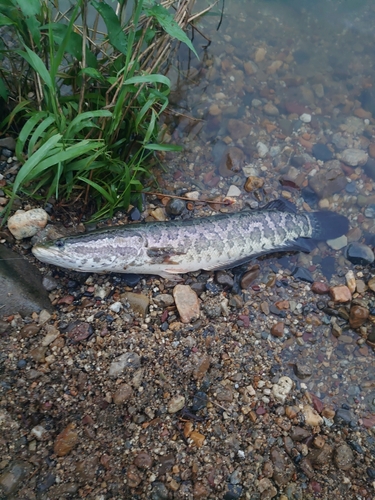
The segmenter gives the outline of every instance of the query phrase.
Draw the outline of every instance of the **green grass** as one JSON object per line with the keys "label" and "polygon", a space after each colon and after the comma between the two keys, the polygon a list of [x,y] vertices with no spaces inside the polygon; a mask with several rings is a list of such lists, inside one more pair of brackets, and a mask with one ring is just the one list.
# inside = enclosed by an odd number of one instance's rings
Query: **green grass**
{"label": "green grass", "polygon": [[[0,0],[0,27],[5,25],[17,43],[16,50],[6,40],[0,40],[0,98],[6,100],[11,111],[0,127],[0,131],[18,129],[16,156],[22,165],[12,186],[10,201],[2,215],[6,218],[16,196],[21,193],[40,199],[74,200],[80,197],[86,203],[95,204],[96,217],[110,216],[118,209],[127,209],[133,196],[143,189],[142,179],[148,176],[148,165],[158,151],[175,150],[179,148],[158,142],[158,118],[168,105],[170,82],[160,69],[171,50],[173,39],[184,42],[195,52],[190,40],[174,19],[170,9],[162,6],[155,1],[136,0],[131,3],[123,0],[115,4],[90,0],[81,0],[66,13],[61,13],[50,0]],[[87,21],[89,7],[97,12],[91,27]],[[97,28],[99,21],[105,24],[107,35],[99,32]],[[191,5],[194,0],[183,0]]]}

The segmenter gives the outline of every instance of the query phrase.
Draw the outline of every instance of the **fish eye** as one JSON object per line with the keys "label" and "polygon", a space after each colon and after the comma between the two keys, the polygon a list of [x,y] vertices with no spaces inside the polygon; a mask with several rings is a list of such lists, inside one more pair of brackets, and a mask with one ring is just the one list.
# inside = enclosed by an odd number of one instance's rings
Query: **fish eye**
{"label": "fish eye", "polygon": [[63,248],[64,246],[64,241],[62,240],[58,240],[55,242],[55,246],[58,248]]}

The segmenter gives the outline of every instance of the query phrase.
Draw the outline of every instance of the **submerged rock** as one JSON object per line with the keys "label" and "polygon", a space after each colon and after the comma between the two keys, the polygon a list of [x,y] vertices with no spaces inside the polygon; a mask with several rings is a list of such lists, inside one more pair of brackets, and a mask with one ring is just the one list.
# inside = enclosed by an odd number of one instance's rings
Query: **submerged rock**
{"label": "submerged rock", "polygon": [[7,316],[12,314],[19,313],[23,316],[27,316],[44,309],[51,310],[51,304],[47,293],[42,283],[42,277],[38,269],[21,256],[12,251],[0,244],[0,288],[1,292],[0,299],[0,311],[1,315]]}

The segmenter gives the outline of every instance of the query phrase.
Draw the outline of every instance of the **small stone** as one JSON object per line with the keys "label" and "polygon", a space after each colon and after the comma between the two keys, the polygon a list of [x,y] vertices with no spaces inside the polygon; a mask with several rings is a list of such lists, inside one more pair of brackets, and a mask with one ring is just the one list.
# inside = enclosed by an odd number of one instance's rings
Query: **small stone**
{"label": "small stone", "polygon": [[233,197],[238,197],[242,194],[240,189],[235,185],[231,185],[228,190],[226,197],[232,198]]}
{"label": "small stone", "polygon": [[181,410],[185,405],[185,397],[181,395],[177,395],[170,400],[168,404],[168,412],[172,414],[173,414]]}
{"label": "small stone", "polygon": [[305,123],[310,123],[312,119],[312,116],[311,115],[307,113],[304,113],[299,117],[302,122]]}
{"label": "small stone", "polygon": [[177,284],[173,290],[173,295],[176,306],[179,313],[181,322],[184,323],[188,323],[196,321],[200,316],[200,310],[199,299],[195,291],[191,289],[190,285],[183,285]]}
{"label": "small stone", "polygon": [[19,240],[24,238],[28,238],[34,236],[35,234],[46,226],[48,219],[48,214],[43,209],[39,208],[37,209],[33,209],[26,212],[24,211],[17,211],[13,216],[9,217],[8,222],[8,228],[14,237]]}
{"label": "small stone", "polygon": [[333,455],[333,459],[336,466],[339,470],[343,470],[345,471],[351,469],[354,463],[354,455],[352,449],[345,442],[335,448]]}
{"label": "small stone", "polygon": [[204,377],[206,373],[210,366],[211,361],[210,357],[206,354],[204,354],[198,361],[196,367],[194,368],[193,375],[195,379],[200,380]]}
{"label": "small stone", "polygon": [[340,285],[338,286],[332,287],[330,290],[330,294],[334,302],[341,303],[349,302],[352,298],[352,295],[348,287],[344,285]]}
{"label": "small stone", "polygon": [[218,169],[219,173],[222,177],[229,177],[233,176],[242,172],[242,168],[244,164],[245,159],[245,155],[241,149],[236,147],[229,147],[225,149],[225,150],[221,158]]}
{"label": "small stone", "polygon": [[202,481],[196,481],[194,485],[193,492],[193,496],[194,500],[206,500],[209,496],[209,491]]}
{"label": "small stone", "polygon": [[332,447],[327,444],[326,444],[320,449],[315,449],[311,450],[307,456],[307,457],[311,463],[314,468],[321,468],[331,461],[332,454],[333,450]]}
{"label": "small stone", "polygon": [[124,372],[125,372],[127,368],[138,368],[140,365],[140,358],[138,354],[130,351],[123,354],[114,360],[111,364],[109,368],[109,376],[115,378],[116,378]]}
{"label": "small stone", "polygon": [[264,113],[270,116],[277,116],[279,115],[279,111],[278,109],[273,103],[269,102],[264,106]]}
{"label": "small stone", "polygon": [[343,235],[337,238],[327,240],[327,245],[333,249],[335,250],[339,250],[345,247],[346,247],[347,243],[348,243],[348,239],[346,235]]}
{"label": "small stone", "polygon": [[142,479],[136,466],[132,465],[130,465],[127,470],[126,474],[127,482],[130,488],[136,488],[141,483]]}
{"label": "small stone", "polygon": [[79,322],[71,329],[68,335],[69,338],[72,344],[77,344],[83,341],[88,339],[93,333],[93,328],[91,324],[84,322]]}
{"label": "small stone", "polygon": [[317,435],[319,436],[315,436],[313,442],[313,446],[318,449],[322,449],[326,443],[326,441],[323,436]]}
{"label": "small stone", "polygon": [[356,282],[354,274],[355,273],[351,270],[350,270],[346,273],[345,277],[347,286],[352,294],[355,292],[356,288]]}
{"label": "small stone", "polygon": [[264,180],[265,179],[254,176],[249,176],[246,181],[244,188],[246,192],[251,192],[262,188],[264,184]]}
{"label": "small stone", "polygon": [[286,406],[285,409],[285,414],[288,418],[292,420],[297,417],[297,416],[299,412],[299,408],[295,406]]}
{"label": "small stone", "polygon": [[116,302],[112,304],[111,304],[109,308],[112,312],[119,313],[122,308],[122,306],[121,302]]}
{"label": "small stone", "polygon": [[[252,269],[244,273],[244,275],[242,276],[240,285],[242,289],[246,290],[259,276],[260,272],[259,266],[254,266]],[[374,278],[374,283],[375,283],[375,279]],[[375,287],[375,285],[374,284],[374,289]]]}
{"label": "small stone", "polygon": [[365,323],[369,315],[369,310],[366,308],[362,306],[358,305],[353,305],[350,310],[350,316],[349,321],[351,328],[355,328],[354,329],[358,328]]}
{"label": "small stone", "polygon": [[295,371],[298,378],[303,379],[307,378],[311,376],[313,371],[312,368],[309,363],[303,362],[305,363],[297,362],[295,365]]}
{"label": "small stone", "polygon": [[237,119],[229,119],[227,126],[228,131],[230,136],[234,142],[247,136],[248,136],[251,130],[251,126],[249,124]]}
{"label": "small stone", "polygon": [[332,160],[325,164],[325,169],[320,171],[313,176],[309,180],[309,184],[319,198],[324,199],[329,197],[345,188],[347,181],[345,175],[342,170],[340,164],[339,160]]}
{"label": "small stone", "polygon": [[284,376],[279,379],[278,383],[273,386],[272,389],[272,393],[275,399],[283,404],[284,404],[286,399],[293,387],[293,381],[288,377]]}
{"label": "small stone", "polygon": [[251,61],[249,61],[244,63],[244,69],[246,74],[250,76],[255,74],[258,70],[258,69],[257,65],[253,62]]}
{"label": "small stone", "polygon": [[74,423],[71,423],[58,435],[54,444],[54,452],[57,456],[62,457],[67,455],[78,443],[78,434],[75,430],[76,426]]}
{"label": "small stone", "polygon": [[265,500],[270,500],[275,497],[277,496],[277,490],[269,478],[263,478],[258,481],[257,489],[261,495],[260,499]]}
{"label": "small stone", "polygon": [[45,355],[48,348],[43,346],[40,346],[36,347],[30,351],[30,357],[37,363],[44,363],[45,359]]}
{"label": "small stone", "polygon": [[191,439],[197,448],[204,446],[203,445],[205,440],[205,436],[200,433],[196,431],[192,431],[189,437],[189,439]]}
{"label": "small stone", "polygon": [[140,451],[137,455],[134,460],[134,463],[138,468],[146,470],[151,468],[153,463],[153,459],[152,458],[149,454],[144,451]]}
{"label": "small stone", "polygon": [[160,307],[168,307],[173,305],[174,304],[174,300],[172,295],[170,294],[160,294],[153,298],[154,303],[158,305]]}
{"label": "small stone", "polygon": [[50,312],[44,309],[39,313],[39,317],[38,319],[39,325],[43,325],[49,321],[52,315],[51,316]]}
{"label": "small stone", "polygon": [[185,201],[178,198],[171,198],[168,202],[165,208],[166,212],[168,215],[177,216],[181,215],[186,209],[186,203]]}
{"label": "small stone", "polygon": [[320,295],[327,294],[330,292],[330,288],[328,284],[321,282],[314,282],[312,285],[311,290],[315,293]]}
{"label": "small stone", "polygon": [[312,152],[313,156],[318,160],[324,161],[325,162],[332,160],[334,156],[332,152],[325,144],[321,143],[318,143],[313,145]]}
{"label": "small stone", "polygon": [[129,304],[134,311],[135,312],[139,314],[144,318],[146,316],[149,305],[149,299],[146,295],[130,292],[126,292],[120,296],[123,297],[129,302]]}
{"label": "small stone", "polygon": [[232,288],[234,284],[234,280],[232,276],[228,272],[223,270],[220,270],[215,273],[215,281],[220,285]]}
{"label": "small stone", "polygon": [[273,466],[274,471],[273,475],[273,479],[278,487],[283,487],[291,480],[293,475],[295,471],[295,468],[289,457],[287,456],[285,452],[278,448],[273,448],[271,451],[270,456]]}
{"label": "small stone", "polygon": [[345,251],[345,257],[351,262],[356,265],[365,265],[372,264],[375,259],[374,254],[370,247],[366,245],[356,242],[351,242],[347,247]]}
{"label": "small stone", "polygon": [[156,220],[159,221],[165,221],[166,219],[166,214],[165,209],[161,207],[157,207],[157,208],[152,211],[151,211],[150,215]]}
{"label": "small stone", "polygon": [[369,290],[375,291],[375,277],[372,277],[368,282],[368,287],[371,289]]}
{"label": "small stone", "polygon": [[263,47],[259,47],[256,51],[255,53],[254,60],[258,63],[263,61],[264,60],[267,53],[267,50]]}
{"label": "small stone", "polygon": [[315,427],[323,423],[323,420],[316,410],[309,405],[304,405],[302,412],[305,420],[305,424],[311,426],[311,427]]}
{"label": "small stone", "polygon": [[275,60],[268,66],[267,71],[268,74],[273,74],[277,72],[283,65],[283,61],[279,60]]}
{"label": "small stone", "polygon": [[8,137],[4,137],[0,139],[0,149],[3,148],[5,148],[11,151],[15,151],[16,146],[16,142],[14,138],[9,136]]}
{"label": "small stone", "polygon": [[295,441],[299,442],[303,441],[311,436],[311,432],[306,429],[303,428],[298,426],[296,426],[292,428],[292,430],[290,436],[293,441]]}
{"label": "small stone", "polygon": [[218,105],[219,104],[214,103],[210,105],[209,110],[209,114],[212,116],[216,116],[220,115],[222,111]]}
{"label": "small stone", "polygon": [[349,148],[344,150],[341,154],[341,159],[345,164],[350,166],[353,167],[361,166],[365,165],[368,159],[368,155],[365,151],[358,149],[353,148]]}
{"label": "small stone", "polygon": [[125,383],[120,385],[119,385],[114,395],[113,396],[113,400],[114,404],[119,405],[120,405],[127,401],[132,397],[133,391],[130,385]]}
{"label": "small stone", "polygon": [[271,333],[273,336],[281,338],[283,336],[284,332],[284,323],[282,322],[278,322],[271,327]]}
{"label": "small stone", "polygon": [[263,158],[268,154],[269,150],[268,146],[265,144],[259,141],[256,146],[257,147],[257,151],[260,158]]}
{"label": "small stone", "polygon": [[17,460],[10,465],[0,476],[0,494],[2,498],[10,498],[22,486],[32,471],[32,467],[27,461]]}

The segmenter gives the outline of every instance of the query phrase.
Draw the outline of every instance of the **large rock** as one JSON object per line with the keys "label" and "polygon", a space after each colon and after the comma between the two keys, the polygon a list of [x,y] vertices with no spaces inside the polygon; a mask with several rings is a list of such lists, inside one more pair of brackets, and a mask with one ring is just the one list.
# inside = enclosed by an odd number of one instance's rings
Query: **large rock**
{"label": "large rock", "polygon": [[315,192],[319,198],[328,198],[334,194],[339,192],[346,186],[347,182],[346,178],[340,166],[340,162],[337,160],[333,160],[325,163],[325,168],[317,173],[311,178],[309,182],[310,186]]}
{"label": "large rock", "polygon": [[1,292],[0,299],[0,316],[7,316],[18,313],[24,316],[30,315],[34,312],[38,312],[44,309],[51,310],[51,304],[47,293],[42,284],[42,277],[37,268],[29,263],[26,259],[0,244],[0,288]]}

